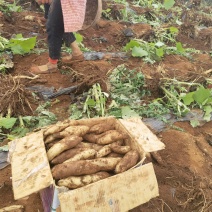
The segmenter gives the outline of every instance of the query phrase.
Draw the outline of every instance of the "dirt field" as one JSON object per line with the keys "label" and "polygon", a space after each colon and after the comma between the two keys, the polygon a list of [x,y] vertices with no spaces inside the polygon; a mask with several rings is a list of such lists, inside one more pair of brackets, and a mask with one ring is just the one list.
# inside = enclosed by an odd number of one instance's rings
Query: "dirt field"
{"label": "dirt field", "polygon": [[[158,133],[153,131],[161,140],[166,145],[165,149],[152,156],[147,158],[146,162],[153,162],[159,186],[159,197],[153,199],[149,202],[130,211],[134,212],[143,211],[141,212],[170,211],[179,212],[183,211],[188,212],[208,212],[212,211],[212,155],[211,153],[212,147],[208,144],[212,142],[212,122],[205,123],[199,127],[193,128],[189,122],[175,122],[173,127],[168,127],[163,131]],[[136,58],[123,59],[119,58],[91,61],[76,62],[71,65],[72,74],[62,74],[58,71],[58,73],[42,75],[36,83],[41,83],[46,86],[54,86],[55,89],[69,87],[83,80],[87,79],[87,83],[100,82],[104,90],[107,91],[107,72],[120,64],[124,64],[131,69],[141,67],[142,73],[146,76],[148,88],[152,94],[151,98],[156,98],[160,96],[158,87],[159,79],[163,76],[183,78],[201,75],[205,71],[212,69],[212,60],[208,53],[195,54],[192,60],[178,55],[171,55],[167,56],[160,62],[151,65],[143,62],[142,59]],[[84,45],[92,50],[104,52],[121,51],[122,46],[126,44],[128,40],[123,34],[122,31],[126,26],[124,22],[116,21],[102,20],[101,24],[80,32],[84,37]],[[45,27],[38,20],[44,15],[40,12],[28,11],[27,12],[15,13],[9,21],[3,16],[0,17],[0,21],[3,25],[1,28],[1,35],[10,36],[13,34],[21,33],[27,37],[31,33],[38,33],[38,40],[46,40]],[[26,212],[32,212],[43,211],[39,194],[34,194],[25,199],[16,201],[13,199],[13,195],[11,179],[11,168],[9,166],[0,171],[0,208],[15,204],[19,204],[24,205]],[[46,52],[39,55],[35,54],[14,57],[15,66],[11,73],[13,76],[18,75],[29,75],[29,69],[32,64],[41,65],[47,62],[48,57],[48,53]],[[207,52],[211,50],[210,42],[201,37],[192,38],[184,28],[176,39],[190,47]],[[51,107],[51,111],[55,113],[60,121],[69,117],[68,110],[71,100],[69,95],[58,96],[59,102]],[[150,26],[146,24],[137,24],[134,27],[137,33],[143,33],[142,36],[148,36],[151,32]],[[25,15],[32,15],[38,17],[32,22],[24,20]],[[105,37],[108,42],[99,42],[98,38]],[[77,73],[77,80],[73,82],[73,73]],[[192,26],[186,26],[187,30],[191,30]],[[66,69],[62,63],[60,70]],[[203,148],[201,144],[205,145]]]}

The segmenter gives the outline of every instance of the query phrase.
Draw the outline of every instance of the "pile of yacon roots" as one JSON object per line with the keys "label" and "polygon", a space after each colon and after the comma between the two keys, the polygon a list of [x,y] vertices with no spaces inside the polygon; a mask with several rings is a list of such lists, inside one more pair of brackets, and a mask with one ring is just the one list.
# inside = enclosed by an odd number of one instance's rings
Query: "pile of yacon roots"
{"label": "pile of yacon roots", "polygon": [[135,166],[141,159],[139,151],[133,149],[128,145],[126,144],[126,140],[130,139],[128,135],[116,127],[114,121],[109,119],[92,125],[83,120],[67,120],[51,126],[44,131],[44,140],[46,147],[48,159],[50,161],[52,174],[58,186],[64,186],[70,189],[75,189],[98,181],[116,174],[124,172]]}
{"label": "pile of yacon roots", "polygon": [[24,82],[26,80],[30,81],[24,76],[1,75],[0,75],[0,85],[1,83],[0,90],[0,112],[2,116],[10,116],[23,115],[27,115],[32,114],[33,108],[32,110],[31,104],[35,101],[30,91],[26,89]]}

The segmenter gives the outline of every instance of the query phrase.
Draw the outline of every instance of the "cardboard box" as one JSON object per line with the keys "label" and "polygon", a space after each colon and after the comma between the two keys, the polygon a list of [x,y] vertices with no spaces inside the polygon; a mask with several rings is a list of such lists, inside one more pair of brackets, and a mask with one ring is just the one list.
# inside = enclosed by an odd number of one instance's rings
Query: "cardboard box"
{"label": "cardboard box", "polygon": [[43,131],[41,130],[28,135],[20,139],[17,139],[11,142],[10,146],[12,173],[12,178],[14,197],[16,200],[27,196],[35,192],[40,192],[44,207],[44,211],[55,211],[50,208],[56,209],[60,203],[61,212],[84,212],[99,211],[103,212],[112,211],[127,211],[137,206],[142,204],[159,195],[157,180],[155,174],[152,163],[142,165],[146,153],[163,149],[165,146],[149,129],[139,118],[126,120],[109,117],[107,118],[98,118],[82,120],[88,125],[92,125],[103,121],[106,122],[112,119],[115,125],[116,129],[128,135],[128,138],[126,142],[132,149],[136,149],[140,152],[141,159],[135,167],[123,173],[115,175],[92,184],[74,190],[60,189],[55,185],[52,177],[43,139]]}

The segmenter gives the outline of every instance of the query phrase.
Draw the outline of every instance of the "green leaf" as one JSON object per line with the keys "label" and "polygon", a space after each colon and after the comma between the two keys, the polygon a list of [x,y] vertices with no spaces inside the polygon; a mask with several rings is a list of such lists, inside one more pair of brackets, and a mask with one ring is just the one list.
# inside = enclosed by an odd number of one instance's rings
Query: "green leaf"
{"label": "green leaf", "polygon": [[187,93],[184,97],[183,95],[182,99],[185,105],[190,105],[193,101],[194,103],[194,99],[193,96],[194,92],[189,92],[191,93]]}
{"label": "green leaf", "polygon": [[55,114],[49,111],[44,111],[40,112],[40,113],[37,119],[38,119],[38,123],[36,127],[41,127],[46,126],[55,122],[56,122],[57,118],[56,118]]}
{"label": "green leaf", "polygon": [[139,114],[138,114],[128,106],[123,106],[122,108],[121,106],[122,118],[139,117]]}
{"label": "green leaf", "polygon": [[174,27],[170,27],[169,30],[171,33],[177,34],[179,32],[178,28]]}
{"label": "green leaf", "polygon": [[185,52],[185,49],[183,48],[181,43],[179,42],[177,42],[176,45],[177,51],[179,51],[181,53]]}
{"label": "green leaf", "polygon": [[28,124],[32,123],[33,119],[35,119],[35,117],[31,116],[24,116],[26,117],[22,117],[23,121],[27,124],[30,125]]}
{"label": "green leaf", "polygon": [[208,123],[211,119],[212,113],[212,106],[210,105],[206,105],[208,106],[204,106],[203,109],[205,112],[204,116],[204,120],[208,121]]}
{"label": "green leaf", "polygon": [[131,40],[129,43],[128,42],[124,48],[126,51],[130,50],[134,47],[139,47],[140,46],[139,42],[135,41],[136,40]]}
{"label": "green leaf", "polygon": [[10,135],[8,135],[8,139],[12,140],[17,137],[19,138],[25,136],[27,132],[28,134],[29,130],[28,128],[18,127],[13,130],[12,131]]}
{"label": "green leaf", "polygon": [[164,0],[164,4],[163,4],[165,9],[167,10],[171,8],[172,8],[175,3],[175,1],[173,0]]}
{"label": "green leaf", "polygon": [[208,98],[206,104],[211,104],[212,102],[212,96]]}
{"label": "green leaf", "polygon": [[7,134],[7,139],[9,140],[13,140],[17,138],[17,136],[9,134]]}
{"label": "green leaf", "polygon": [[13,54],[22,54],[29,53],[31,49],[32,50],[35,46],[36,42],[36,37],[27,38],[23,38],[21,34],[17,34],[15,38],[10,39],[8,46],[12,50]]}
{"label": "green leaf", "polygon": [[205,87],[200,87],[199,89],[194,92],[193,97],[194,99],[200,106],[205,104],[207,100],[210,96],[211,94],[210,95],[210,90],[208,89],[203,88]]}
{"label": "green leaf", "polygon": [[91,99],[88,99],[86,102],[87,105],[91,107],[94,107],[96,104],[95,100]]}
{"label": "green leaf", "polygon": [[9,8],[10,11],[13,12],[21,12],[22,10],[21,6],[17,6],[14,4],[12,4]]}
{"label": "green leaf", "polygon": [[75,32],[74,34],[76,39],[77,44],[78,43],[81,43],[83,40],[83,36],[80,34]]}
{"label": "green leaf", "polygon": [[132,50],[132,56],[135,57],[141,57],[148,56],[148,52],[144,50],[140,47],[138,47],[134,46]]}
{"label": "green leaf", "polygon": [[200,122],[197,120],[190,120],[190,123],[193,128],[194,128],[200,125]]}
{"label": "green leaf", "polygon": [[156,55],[159,57],[163,57],[164,56],[164,52],[163,48],[160,48],[156,49]]}
{"label": "green leaf", "polygon": [[18,118],[0,118],[0,127],[2,127],[6,129],[11,129],[14,125],[17,119]]}
{"label": "green leaf", "polygon": [[117,118],[122,118],[122,116],[121,109],[119,108],[114,108],[110,110],[109,113],[110,116],[115,116]]}
{"label": "green leaf", "polygon": [[82,118],[82,112],[80,111],[75,111],[75,112],[71,114],[69,118],[72,119],[76,120]]}

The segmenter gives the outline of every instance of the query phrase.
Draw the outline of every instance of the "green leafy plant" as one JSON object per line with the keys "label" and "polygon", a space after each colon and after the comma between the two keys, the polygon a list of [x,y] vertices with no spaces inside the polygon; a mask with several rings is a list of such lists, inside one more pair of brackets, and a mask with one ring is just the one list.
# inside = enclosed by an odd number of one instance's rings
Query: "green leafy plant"
{"label": "green leafy plant", "polygon": [[134,4],[139,6],[152,8],[152,7],[156,8],[154,7],[160,7],[163,5],[157,0],[134,0],[133,4],[134,2]]}
{"label": "green leafy plant", "polygon": [[174,54],[182,55],[186,57],[191,57],[191,53],[197,53],[198,51],[194,49],[188,49],[190,48],[185,49],[180,42],[176,42],[175,46],[169,47],[171,46],[167,46],[164,42],[160,41],[152,42],[147,42],[143,40],[139,39],[134,39],[129,42],[129,44],[128,42],[124,48],[125,51],[130,51],[133,57],[141,57],[144,61],[152,64],[158,61],[162,60],[162,59],[165,55]]}
{"label": "green leafy plant", "polygon": [[111,115],[124,118],[131,117],[139,116],[139,107],[140,109],[142,103],[142,99],[147,95],[150,95],[150,93],[145,87],[145,79],[144,75],[140,72],[126,68],[124,64],[117,66],[111,73],[109,77],[110,84],[111,86],[110,93],[111,93],[110,97],[112,101],[108,107],[108,114]]}
{"label": "green leafy plant", "polygon": [[[188,82],[182,82],[178,81],[175,79],[163,79],[161,84],[160,87],[163,91],[165,95],[163,99],[165,106],[171,110],[178,116],[183,116],[187,114],[190,110],[190,108],[198,108],[204,111],[204,119],[209,122],[212,114],[212,89],[208,89],[203,87],[202,85],[198,83]],[[194,91],[190,91],[191,87]]]}
{"label": "green leafy plant", "polygon": [[10,129],[15,125],[17,118],[11,117],[12,118],[8,117],[1,117],[0,120],[0,127],[7,129]]}
{"label": "green leafy plant", "polygon": [[146,90],[145,79],[144,75],[140,72],[126,68],[124,64],[122,64],[115,68],[111,73],[109,77],[110,82],[111,86],[111,96],[112,101],[108,107],[108,114],[119,118],[140,117],[138,116],[150,118],[151,117],[163,119],[163,115],[169,113],[169,109],[165,107],[159,100],[154,100],[153,102],[149,102],[142,100],[148,95],[150,95],[150,91]]}
{"label": "green leafy plant", "polygon": [[153,31],[155,31],[155,35],[157,38],[159,40],[163,42],[167,42],[176,43],[176,36],[177,36],[179,32],[178,28],[172,26],[170,27],[164,28],[158,27]]}
{"label": "green leafy plant", "polygon": [[187,93],[188,94],[182,94],[181,96],[183,101],[185,105],[195,107],[195,106],[203,110],[205,114],[204,113],[204,118],[206,121],[210,121],[212,114],[212,89],[207,89],[202,86],[199,86],[196,91]]}
{"label": "green leafy plant", "polygon": [[19,54],[23,55],[30,52],[33,48],[34,49],[36,42],[36,37],[26,38],[22,38],[24,37],[20,34],[17,34],[17,35],[9,40],[1,36],[0,37],[0,71],[1,73],[5,73],[7,69],[12,68],[14,65],[11,59],[11,55],[14,54]]}
{"label": "green leafy plant", "polygon": [[15,37],[10,39],[8,45],[6,47],[10,49],[11,49],[12,53],[15,54],[25,54],[30,52],[30,50],[31,50],[35,47],[36,41],[36,37],[27,38],[23,38],[23,37],[21,34],[17,34]]}
{"label": "green leafy plant", "polygon": [[105,116],[105,110],[106,102],[108,95],[107,93],[103,92],[102,92],[100,84],[97,83],[93,85],[91,89],[90,88],[87,94],[87,97],[83,107],[83,113],[86,113],[89,118],[95,116]]}
{"label": "green leafy plant", "polygon": [[9,40],[1,36],[0,37],[0,53],[1,51],[5,51],[5,48],[6,50],[8,43],[9,45]]}
{"label": "green leafy plant", "polygon": [[132,56],[135,57],[142,57],[144,61],[153,64],[153,63],[162,59],[165,53],[164,52],[165,48],[165,44],[162,42],[152,43],[154,42],[149,43],[140,39],[134,39],[125,45],[124,50],[129,51],[131,51]]}
{"label": "green leafy plant", "polygon": [[9,40],[5,38],[0,36],[0,51],[2,52],[8,50],[8,51],[12,51],[13,54],[24,54],[28,53],[35,47],[36,41],[36,37],[27,38],[23,38],[22,34],[18,34]]}
{"label": "green leafy plant", "polygon": [[16,3],[16,2],[15,0],[12,4],[10,3],[5,2],[7,1],[1,0],[0,1],[0,11],[10,16],[10,13],[13,12],[21,12],[22,9],[20,5],[19,7]]}
{"label": "green leafy plant", "polygon": [[147,90],[145,88],[145,79],[144,75],[140,72],[126,68],[124,64],[117,66],[111,73],[109,77],[109,79],[111,86],[111,91],[110,89],[111,95],[111,99],[115,100],[117,104],[126,105],[135,105],[139,104],[140,99],[144,97],[147,94],[149,94]]}
{"label": "green leafy plant", "polygon": [[139,115],[143,117],[152,118],[158,118],[163,120],[165,121],[167,121],[163,119],[163,115],[170,113],[170,112],[169,108],[164,107],[164,104],[161,103],[159,98],[157,101],[157,99],[147,103],[142,104],[138,111]]}
{"label": "green leafy plant", "polygon": [[56,122],[57,120],[56,116],[52,113],[45,109],[48,105],[48,101],[46,104],[42,105],[39,106],[35,112],[37,113],[37,116],[27,116],[21,117],[23,116],[15,117],[10,117],[9,114],[5,117],[0,117],[0,141],[1,141],[6,138],[13,140],[13,139],[22,137],[26,135],[26,133],[30,132],[34,129],[48,125]]}
{"label": "green leafy plant", "polygon": [[111,10],[112,9],[108,8],[104,10],[102,10],[102,16],[107,19],[109,20],[113,20],[111,16]]}
{"label": "green leafy plant", "polygon": [[[85,46],[83,43],[83,36],[79,33],[74,32],[74,33],[76,40],[77,43],[81,50],[81,51],[86,52],[90,51],[90,49],[86,47]],[[63,51],[68,53],[72,53],[72,49],[69,47],[63,46],[62,49]]]}
{"label": "green leafy plant", "polygon": [[80,95],[77,99],[78,99],[76,103],[72,104],[69,106],[70,118],[73,119],[89,118],[93,117],[97,117],[106,116],[106,103],[109,96],[109,95],[101,90],[101,87],[99,83],[95,83],[88,91]]}

